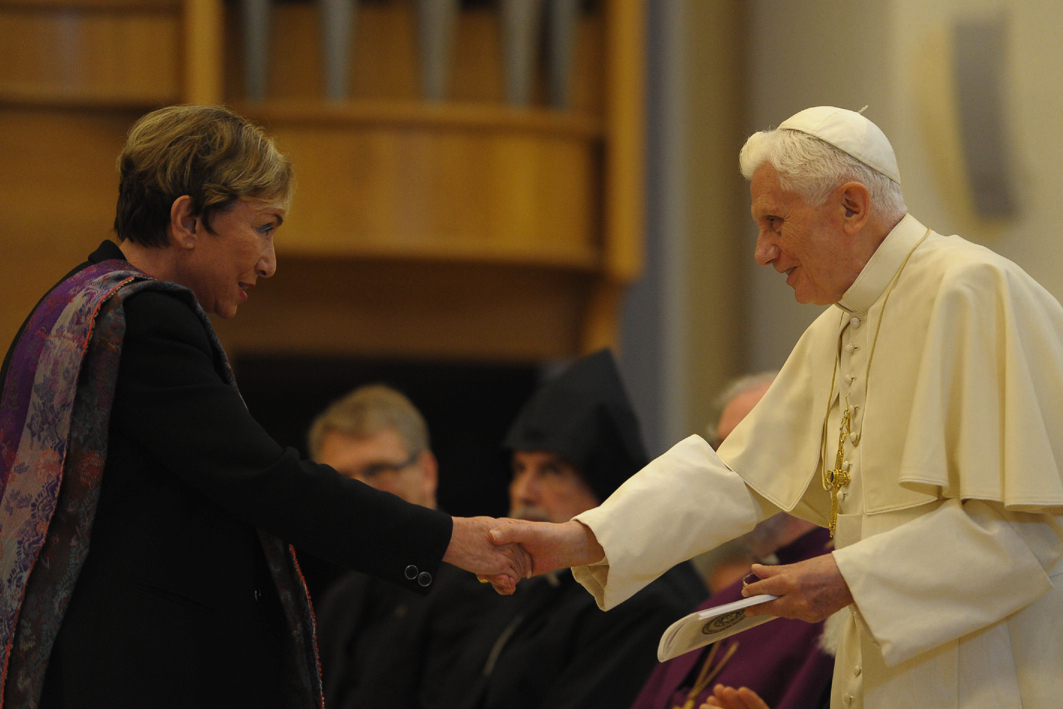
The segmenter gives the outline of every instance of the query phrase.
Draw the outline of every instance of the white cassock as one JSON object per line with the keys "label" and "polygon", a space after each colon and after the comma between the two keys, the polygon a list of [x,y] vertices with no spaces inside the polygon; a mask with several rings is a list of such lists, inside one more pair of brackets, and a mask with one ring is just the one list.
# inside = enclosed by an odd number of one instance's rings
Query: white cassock
{"label": "white cassock", "polygon": [[575,575],[605,609],[615,606],[671,566],[749,530],[779,509],[827,527],[831,499],[819,479],[825,415],[827,466],[835,466],[842,412],[847,405],[853,421],[842,456],[853,481],[841,491],[834,556],[855,600],[836,662],[832,707],[968,709],[1060,709],[1063,701],[1063,307],[1014,263],[959,237],[934,234],[909,215],[885,239],[840,303],[826,310],[805,332],[763,400],[721,446],[718,456],[696,435],[681,442],[629,480],[600,507],[576,517],[591,528],[607,553],[603,563],[575,569]]}

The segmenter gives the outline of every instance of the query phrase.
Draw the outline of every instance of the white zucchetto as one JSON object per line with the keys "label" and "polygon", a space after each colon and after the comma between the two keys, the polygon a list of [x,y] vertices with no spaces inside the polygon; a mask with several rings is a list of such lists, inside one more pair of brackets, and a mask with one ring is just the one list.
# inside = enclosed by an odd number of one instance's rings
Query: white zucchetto
{"label": "white zucchetto", "polygon": [[793,130],[809,134],[830,144],[898,183],[901,183],[898,165],[892,146],[882,131],[871,121],[857,112],[830,106],[820,106],[802,110],[779,125],[778,129]]}

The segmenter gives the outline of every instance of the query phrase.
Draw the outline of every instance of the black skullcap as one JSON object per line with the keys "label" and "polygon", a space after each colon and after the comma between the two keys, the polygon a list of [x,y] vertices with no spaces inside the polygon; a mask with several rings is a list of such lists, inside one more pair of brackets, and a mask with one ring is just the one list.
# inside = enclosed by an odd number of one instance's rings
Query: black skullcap
{"label": "black skullcap", "polygon": [[605,349],[577,361],[557,378],[542,385],[522,409],[502,443],[508,451],[548,451],[558,454],[578,470],[601,502],[629,477],[647,464],[648,457],[642,443],[638,422],[626,393],[614,358],[610,350]]}

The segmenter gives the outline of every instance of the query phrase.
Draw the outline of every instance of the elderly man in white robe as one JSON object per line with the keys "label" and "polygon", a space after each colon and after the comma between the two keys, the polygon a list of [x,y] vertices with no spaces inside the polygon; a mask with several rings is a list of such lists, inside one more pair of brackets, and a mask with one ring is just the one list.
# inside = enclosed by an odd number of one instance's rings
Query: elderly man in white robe
{"label": "elderly man in white robe", "polygon": [[759,228],[755,259],[785,275],[799,302],[832,305],[806,330],[763,400],[715,454],[699,436],[686,439],[631,478],[602,505],[561,526],[508,521],[492,532],[496,542],[520,541],[534,558],[534,573],[568,565],[605,610],[615,606],[675,564],[747,531],[766,517],[783,510],[833,530],[836,551],[789,567],[753,567],[759,580],[747,586],[746,595],[773,594],[781,598],[746,611],[815,621],[849,607],[833,680],[832,707],[879,709],[903,707],[1058,709],[1063,699],[1063,405],[1063,307],[1017,265],[960,237],[938,235],[905,212],[896,157],[884,133],[859,113],[821,106],[800,112],[774,129],[751,136],[739,156],[743,174],[751,180],[752,214]]}

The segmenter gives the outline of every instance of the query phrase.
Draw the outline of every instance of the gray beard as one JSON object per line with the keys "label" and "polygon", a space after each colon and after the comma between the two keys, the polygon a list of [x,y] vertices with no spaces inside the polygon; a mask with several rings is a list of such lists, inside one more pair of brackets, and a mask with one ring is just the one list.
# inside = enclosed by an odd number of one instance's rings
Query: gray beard
{"label": "gray beard", "polygon": [[532,521],[537,521],[548,522],[552,521],[548,513],[541,508],[532,506],[522,506],[510,511],[510,518]]}

